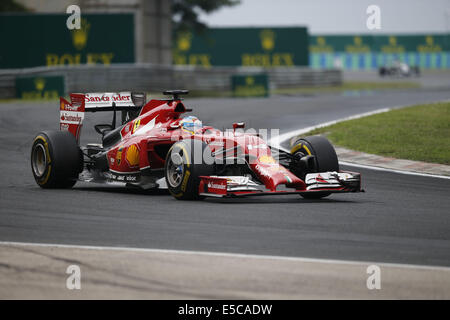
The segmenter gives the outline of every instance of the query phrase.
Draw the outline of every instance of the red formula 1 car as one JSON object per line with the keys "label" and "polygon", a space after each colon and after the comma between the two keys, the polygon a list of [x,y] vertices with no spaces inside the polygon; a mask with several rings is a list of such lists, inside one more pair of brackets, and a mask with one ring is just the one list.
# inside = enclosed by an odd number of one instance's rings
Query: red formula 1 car
{"label": "red formula 1 car", "polygon": [[[183,115],[191,110],[186,108],[179,96],[189,93],[185,90],[173,90],[164,92],[170,99],[146,101],[145,94],[132,92],[70,94],[71,103],[60,97],[60,131],[41,131],[34,139],[31,154],[31,166],[34,177],[38,185],[44,188],[70,188],[78,181],[109,183],[121,183],[127,186],[147,189],[167,186],[171,194],[177,199],[187,200],[208,197],[236,197],[278,194],[298,194],[306,198],[322,198],[332,193],[353,192],[361,191],[360,173],[340,172],[335,150],[325,137],[313,136],[299,139],[290,152],[269,146],[257,133],[244,133],[244,123],[235,123],[232,130],[223,132],[210,126],[204,126],[197,117]],[[86,112],[110,111],[114,114],[112,124],[99,124],[94,127],[101,137],[101,144],[95,143],[80,146],[80,132]],[[116,111],[122,111],[122,126],[116,127]]]}

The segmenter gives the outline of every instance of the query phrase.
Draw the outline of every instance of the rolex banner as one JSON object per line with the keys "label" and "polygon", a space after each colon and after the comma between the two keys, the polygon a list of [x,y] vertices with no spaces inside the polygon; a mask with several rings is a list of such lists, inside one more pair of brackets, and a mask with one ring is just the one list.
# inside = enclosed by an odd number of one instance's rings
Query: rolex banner
{"label": "rolex banner", "polygon": [[397,60],[402,61],[411,66],[416,66],[422,69],[446,69],[450,68],[450,34],[391,34],[389,35],[320,35],[310,36],[309,44],[310,60],[310,66],[314,68],[330,68],[337,67],[349,70],[375,70],[380,67],[388,65]]}
{"label": "rolex banner", "polygon": [[181,65],[197,65],[206,67],[217,66],[257,66],[261,67],[298,66],[308,66],[308,35],[306,27],[287,27],[285,28],[212,28],[202,34],[195,34],[191,32],[180,32],[174,36],[174,47],[173,56],[174,64]]}
{"label": "rolex banner", "polygon": [[256,75],[234,75],[231,77],[231,81],[233,96],[238,97],[252,97],[250,96],[269,97],[269,83],[267,74],[258,74]]}
{"label": "rolex banner", "polygon": [[81,14],[81,29],[69,30],[66,25],[68,14],[22,14],[6,15],[0,14],[0,37],[5,45],[0,46],[0,69],[11,68],[23,68],[41,66],[90,64],[134,63],[134,53],[134,19],[132,14]]}
{"label": "rolex banner", "polygon": [[24,99],[57,99],[61,96],[64,96],[64,78],[61,76],[41,76],[37,77],[20,77],[16,78],[16,97]]}

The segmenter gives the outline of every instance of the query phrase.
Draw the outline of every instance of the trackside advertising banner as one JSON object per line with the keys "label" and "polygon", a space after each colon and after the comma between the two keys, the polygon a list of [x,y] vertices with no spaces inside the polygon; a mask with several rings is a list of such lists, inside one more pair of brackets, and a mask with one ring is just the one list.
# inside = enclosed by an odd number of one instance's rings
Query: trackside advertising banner
{"label": "trackside advertising banner", "polygon": [[287,27],[285,28],[212,28],[202,34],[195,34],[191,32],[181,32],[174,35],[173,63],[179,65],[197,65],[205,67],[218,66],[253,66],[266,67],[289,66],[308,66],[308,38],[307,27]]}
{"label": "trackside advertising banner", "polygon": [[250,96],[269,97],[269,82],[267,74],[258,74],[256,75],[233,75],[231,78],[233,96],[238,97],[252,97]]}
{"label": "trackside advertising banner", "polygon": [[38,77],[20,77],[15,79],[16,96],[17,98],[28,99],[57,99],[65,94],[64,91],[64,78],[61,76],[40,76]]}
{"label": "trackside advertising banner", "polygon": [[0,46],[0,69],[15,68],[23,68],[41,66],[92,64],[131,63],[135,62],[134,51],[134,18],[132,14],[82,14],[80,29],[69,30],[66,25],[68,14],[0,14],[0,37],[4,45]]}
{"label": "trackside advertising banner", "polygon": [[328,68],[337,67],[349,70],[365,70],[376,69],[389,63],[395,60],[403,61],[412,66],[417,66],[423,69],[443,69],[450,68],[450,35],[446,34],[429,34],[401,35],[391,34],[393,35],[318,35],[310,36],[309,43],[310,65],[315,68]]}

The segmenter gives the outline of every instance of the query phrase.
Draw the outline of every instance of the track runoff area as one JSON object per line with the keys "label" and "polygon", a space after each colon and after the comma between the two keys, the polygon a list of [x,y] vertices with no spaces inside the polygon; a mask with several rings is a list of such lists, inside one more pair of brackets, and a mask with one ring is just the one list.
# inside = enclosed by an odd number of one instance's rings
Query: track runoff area
{"label": "track runoff area", "polygon": [[[223,246],[211,252],[207,247],[172,249],[151,249],[151,243],[144,243],[145,249],[127,245],[133,242],[125,239],[121,242],[84,240],[61,238],[64,245],[42,236],[33,237],[32,233],[25,237],[2,236],[1,261],[6,261],[9,267],[2,270],[1,288],[13,288],[7,291],[0,289],[0,297],[7,298],[133,298],[201,299],[260,298],[264,299],[339,298],[448,298],[450,285],[447,281],[449,269],[444,261],[435,265],[432,260],[416,263],[394,263],[378,259],[350,259],[348,255],[343,259],[328,258],[304,258],[298,253],[290,254],[282,250],[280,255],[273,254],[276,250],[267,250],[265,254],[254,254],[257,250],[245,249],[243,253],[225,252],[234,251],[232,247],[226,250]],[[297,211],[304,205],[311,211],[311,204],[297,203],[295,207]],[[81,289],[77,288],[77,265],[79,269],[79,284]],[[95,192],[87,196],[101,197],[101,193]],[[136,217],[124,215],[123,219],[132,219]],[[213,203],[215,208],[226,204]],[[398,99],[392,99],[391,104],[396,103]],[[91,246],[88,242],[101,244]],[[315,208],[321,203],[314,203]]]}

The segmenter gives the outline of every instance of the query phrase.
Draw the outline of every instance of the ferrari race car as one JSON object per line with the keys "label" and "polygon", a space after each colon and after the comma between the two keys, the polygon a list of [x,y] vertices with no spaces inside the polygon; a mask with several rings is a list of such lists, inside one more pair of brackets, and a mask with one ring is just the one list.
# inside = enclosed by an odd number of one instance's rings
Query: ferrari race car
{"label": "ferrari race car", "polygon": [[[176,199],[185,200],[202,199],[206,197],[237,197],[279,194],[298,194],[306,198],[322,198],[333,193],[356,192],[362,191],[360,173],[340,172],[338,161],[334,148],[325,137],[313,136],[299,139],[290,152],[269,146],[258,132],[244,132],[244,123],[233,123],[233,129],[222,131],[205,125],[196,117],[182,115],[193,110],[185,108],[180,95],[187,94],[188,90],[173,90],[163,92],[171,98],[146,102],[146,94],[130,92],[70,94],[70,102],[60,97],[60,131],[41,131],[34,139],[31,152],[31,167],[36,183],[43,188],[70,188],[78,181],[117,184],[146,189],[166,187]],[[101,137],[101,143],[90,143],[80,147],[80,133],[86,113],[112,111],[112,124],[95,124],[95,129]],[[117,111],[121,112],[122,124],[116,128]]]}

